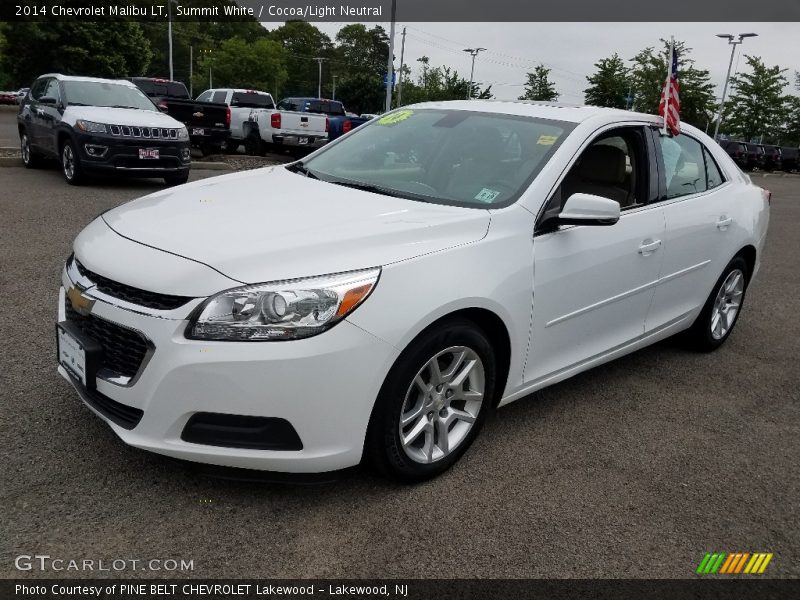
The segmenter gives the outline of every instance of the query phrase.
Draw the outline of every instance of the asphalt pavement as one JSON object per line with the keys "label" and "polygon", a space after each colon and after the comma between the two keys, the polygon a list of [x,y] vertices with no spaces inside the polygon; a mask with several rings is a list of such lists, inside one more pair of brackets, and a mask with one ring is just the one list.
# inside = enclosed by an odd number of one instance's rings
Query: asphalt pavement
{"label": "asphalt pavement", "polygon": [[162,187],[160,182],[112,181],[84,187],[67,186],[55,169],[0,168],[0,361],[0,464],[0,505],[0,577],[87,577],[99,573],[16,571],[13,558],[23,554],[45,554],[66,559],[192,559],[191,572],[122,572],[116,576],[271,577],[559,577],[691,577],[706,551],[774,552],[768,576],[800,577],[800,407],[798,355],[800,291],[797,266],[800,234],[800,177],[758,179],[773,192],[771,225],[762,269],[748,293],[740,321],[728,342],[714,354],[695,354],[669,340],[542,391],[498,411],[463,460],[441,478],[414,486],[397,485],[360,469],[339,474],[328,483],[237,481],[208,476],[191,465],[129,448],[82,405],[72,388],[55,372],[54,327],[60,271],[76,234],[101,211]]}

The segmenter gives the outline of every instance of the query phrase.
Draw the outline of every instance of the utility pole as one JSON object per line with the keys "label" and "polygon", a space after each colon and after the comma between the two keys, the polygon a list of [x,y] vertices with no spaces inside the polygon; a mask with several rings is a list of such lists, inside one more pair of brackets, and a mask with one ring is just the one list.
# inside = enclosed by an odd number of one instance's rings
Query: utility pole
{"label": "utility pole", "polygon": [[322,71],[322,64],[325,58],[321,57],[316,57],[314,58],[318,63],[319,68],[318,83],[318,92],[317,97],[320,98],[322,97],[321,91]]}
{"label": "utility pole", "polygon": [[332,99],[335,100],[336,83],[337,75],[332,75],[333,84],[332,95]]}
{"label": "utility pole", "polygon": [[174,80],[173,63],[173,51],[172,28],[172,23],[171,10],[172,0],[168,0],[168,43],[169,65],[169,77],[171,81]]}
{"label": "utility pole", "polygon": [[189,92],[190,98],[193,98],[193,86],[192,82],[193,76],[193,47],[194,46],[190,45],[189,76]]}
{"label": "utility pole", "polygon": [[716,121],[713,139],[717,140],[718,134],[726,97],[731,71],[734,56],[737,45],[742,43],[744,38],[755,37],[759,34],[753,33],[740,33],[738,36],[738,40],[734,40],[734,35],[730,34],[717,34],[717,37],[727,39],[729,44],[731,45],[731,52],[729,64],[724,85],[722,97],[719,110]]}
{"label": "utility pole", "polygon": [[393,60],[395,29],[396,7],[396,0],[392,0],[391,13],[391,22],[389,40],[389,48],[387,64],[386,96],[385,103],[385,112],[389,112],[391,110],[391,106],[393,86]]}
{"label": "utility pole", "polygon": [[208,74],[209,80],[208,88],[213,90],[212,73],[212,62],[211,58],[212,50],[210,49],[202,49],[201,54],[208,57],[209,75]]}
{"label": "utility pole", "polygon": [[472,57],[472,65],[471,69],[470,82],[467,91],[466,99],[471,99],[474,76],[475,59],[479,52],[488,50],[484,48],[467,48],[462,51],[469,53]]}
{"label": "utility pole", "polygon": [[406,27],[404,26],[402,34],[401,52],[400,59],[400,65],[397,98],[397,105],[398,107],[402,105],[402,92],[404,61],[404,51],[406,36]]}

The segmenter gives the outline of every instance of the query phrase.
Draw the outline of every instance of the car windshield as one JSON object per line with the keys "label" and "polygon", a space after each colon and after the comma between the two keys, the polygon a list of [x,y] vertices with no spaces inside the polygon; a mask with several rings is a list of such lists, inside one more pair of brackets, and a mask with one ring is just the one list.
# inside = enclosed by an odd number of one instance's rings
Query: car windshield
{"label": "car windshield", "polygon": [[354,133],[305,161],[297,171],[329,182],[411,199],[451,205],[488,208],[508,205],[515,201],[539,172],[575,125],[570,123],[535,118],[458,110],[423,109],[400,109],[371,121],[357,129]]}
{"label": "car windshield", "polygon": [[64,87],[67,104],[87,106],[128,108],[156,111],[155,107],[146,95],[136,87],[127,85],[109,82],[81,81],[64,81]]}

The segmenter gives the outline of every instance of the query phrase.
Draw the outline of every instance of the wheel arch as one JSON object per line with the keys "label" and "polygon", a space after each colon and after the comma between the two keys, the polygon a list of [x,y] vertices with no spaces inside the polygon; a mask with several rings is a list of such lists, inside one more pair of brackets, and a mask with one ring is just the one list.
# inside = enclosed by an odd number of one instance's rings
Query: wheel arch
{"label": "wheel arch", "polygon": [[756,263],[757,253],[755,246],[748,244],[740,249],[735,256],[741,256],[745,260],[748,269],[747,280],[748,285],[753,276]]}

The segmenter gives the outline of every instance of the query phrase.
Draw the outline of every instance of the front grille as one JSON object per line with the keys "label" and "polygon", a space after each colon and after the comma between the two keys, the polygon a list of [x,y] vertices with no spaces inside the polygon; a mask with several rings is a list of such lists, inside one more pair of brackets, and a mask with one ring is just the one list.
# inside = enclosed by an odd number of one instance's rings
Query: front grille
{"label": "front grille", "polygon": [[101,345],[103,352],[101,367],[125,377],[133,378],[140,369],[148,350],[148,342],[141,334],[91,314],[84,316],[76,312],[68,298],[65,302],[65,316],[67,320],[73,323],[86,335]]}
{"label": "front grille", "polygon": [[177,140],[179,135],[180,129],[169,128],[141,127],[122,125],[110,125],[109,130],[113,136],[122,137],[128,137],[146,139]]}
{"label": "front grille", "polygon": [[143,290],[117,282],[95,273],[85,268],[77,259],[73,259],[80,275],[90,280],[100,292],[127,302],[148,308],[160,310],[170,310],[175,309],[189,302],[193,298],[157,293]]}

